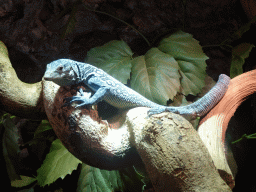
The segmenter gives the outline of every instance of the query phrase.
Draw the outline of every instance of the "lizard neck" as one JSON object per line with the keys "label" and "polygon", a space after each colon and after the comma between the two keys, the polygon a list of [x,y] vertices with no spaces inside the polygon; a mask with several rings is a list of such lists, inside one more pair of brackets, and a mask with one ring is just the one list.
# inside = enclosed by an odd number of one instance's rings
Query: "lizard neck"
{"label": "lizard neck", "polygon": [[79,83],[81,82],[89,76],[93,71],[93,67],[91,65],[84,63],[75,63],[74,67],[73,65],[72,67],[74,71],[75,72],[77,77],[76,78],[76,82]]}

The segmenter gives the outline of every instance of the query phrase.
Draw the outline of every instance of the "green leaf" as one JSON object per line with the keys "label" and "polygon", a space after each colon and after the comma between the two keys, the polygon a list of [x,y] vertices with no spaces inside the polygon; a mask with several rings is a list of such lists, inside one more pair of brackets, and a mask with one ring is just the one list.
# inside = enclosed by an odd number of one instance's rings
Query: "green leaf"
{"label": "green leaf", "polygon": [[203,70],[199,67],[190,62],[182,61],[178,61],[179,67],[180,65],[181,70],[180,72],[182,77],[181,80],[182,93],[185,95],[186,95],[190,94],[195,95],[201,92],[202,89],[205,85],[205,81],[206,74],[205,69]]}
{"label": "green leaf", "polygon": [[59,139],[58,139],[53,142],[49,152],[46,157],[42,165],[37,171],[37,177],[38,183],[42,186],[48,185],[52,183],[58,179],[58,178],[62,178],[63,179],[67,174],[71,174],[73,170],[76,170],[78,165],[78,164],[82,162],[79,160],[70,153],[63,145]]}
{"label": "green leaf", "polygon": [[24,187],[36,181],[36,178],[25,176],[21,175],[21,179],[19,180],[12,181],[11,184],[12,187],[18,187],[16,188],[20,187]]}
{"label": "green leaf", "polygon": [[133,54],[129,46],[123,41],[113,40],[100,47],[92,48],[87,54],[87,58],[85,62],[90,63],[99,68],[100,68],[109,74],[123,83],[126,84],[128,79],[130,78],[132,54],[133,56]]}
{"label": "green leaf", "polygon": [[159,104],[166,105],[166,100],[173,99],[177,92],[181,92],[185,95],[191,94],[195,95],[201,91],[205,84],[206,71],[205,73],[206,65],[205,61],[209,58],[203,53],[202,49],[197,40],[193,39],[190,34],[179,31],[169,37],[162,40],[157,48],[152,48],[143,56],[138,57],[133,60],[131,83],[131,87],[135,90],[149,99]]}
{"label": "green leaf", "polygon": [[52,130],[52,127],[50,123],[48,122],[50,121],[44,120],[43,119],[41,123],[35,132],[34,135],[35,138],[40,137],[41,134],[49,130]]}
{"label": "green leaf", "polygon": [[180,69],[177,62],[175,60],[171,55],[166,54],[162,52],[157,48],[152,48],[143,56],[138,57],[134,59],[132,63],[133,65],[132,70],[131,87],[135,90],[149,99],[162,105],[166,105],[166,101],[170,98],[173,99],[179,89],[180,85],[180,79],[179,81],[180,76],[178,70]]}
{"label": "green leaf", "polygon": [[247,43],[242,43],[237,46],[233,48],[232,53],[232,58],[230,70],[230,77],[232,78],[239,75],[243,73],[243,69],[242,67],[245,62],[245,59],[250,56],[249,55],[251,51],[254,46],[254,45]]}
{"label": "green leaf", "polygon": [[82,163],[82,167],[80,175],[78,180],[77,189],[78,192],[82,191],[85,192],[89,191],[106,192],[119,191],[123,191],[123,183],[120,176],[119,171],[116,170],[112,171],[102,170]]}
{"label": "green leaf", "polygon": [[[123,182],[124,182],[125,187],[125,191],[144,191],[144,189],[147,183],[148,185],[149,183],[148,177],[147,175],[147,180],[145,176],[146,172],[142,172],[142,169],[144,169],[144,168],[140,169],[140,172],[138,172],[138,166],[135,170],[135,167],[128,167],[130,168],[126,168],[119,171],[121,177]],[[145,181],[146,179],[147,181]],[[144,183],[146,182],[146,184]]]}
{"label": "green leaf", "polygon": [[19,137],[18,130],[14,123],[13,124],[12,117],[9,116],[11,115],[6,115],[4,118],[3,123],[5,130],[3,136],[3,153],[6,164],[7,170],[8,175],[10,180],[13,181],[21,178],[20,177],[16,172],[16,169],[14,168],[18,168],[19,164],[19,158],[18,154],[20,151],[18,143]]}
{"label": "green leaf", "polygon": [[181,70],[180,72],[181,76],[181,81],[182,93],[186,95],[190,94],[195,95],[201,91],[205,84],[204,80],[206,76],[206,62],[205,62],[208,58],[204,53],[201,46],[200,46],[198,41],[191,36],[193,35],[180,31],[179,31],[164,39],[160,42],[158,47],[161,51],[174,57],[174,58],[178,63]]}
{"label": "green leaf", "polygon": [[[178,31],[169,37],[162,40],[157,48],[152,48],[143,56],[132,59],[132,51],[124,41],[112,41],[100,47],[91,49],[88,53],[86,62],[91,63],[107,72],[109,74],[123,83],[126,83],[130,76],[130,72],[132,72],[131,85],[132,88],[149,99],[160,104],[166,105],[166,100],[173,99],[177,92],[181,92],[185,95],[191,94],[195,95],[201,91],[205,84],[204,81],[206,74],[206,65],[205,61],[209,58],[203,53],[202,49],[197,40],[193,39],[192,35],[181,31]],[[131,65],[132,63],[132,68],[130,71]]]}
{"label": "green leaf", "polygon": [[43,160],[45,157],[45,152],[46,154],[49,150],[49,143],[52,143],[56,138],[57,137],[50,124],[49,121],[45,120],[42,120],[40,125],[38,127],[34,133],[34,138],[27,143],[29,144],[32,152],[36,155],[39,160]]}

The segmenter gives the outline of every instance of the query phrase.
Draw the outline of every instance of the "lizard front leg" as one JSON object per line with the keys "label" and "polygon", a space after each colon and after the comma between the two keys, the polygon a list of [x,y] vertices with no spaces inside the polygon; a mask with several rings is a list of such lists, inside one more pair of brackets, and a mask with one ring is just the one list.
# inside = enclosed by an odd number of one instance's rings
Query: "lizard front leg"
{"label": "lizard front leg", "polygon": [[81,95],[82,96],[75,96],[67,98],[65,98],[66,103],[64,104],[65,106],[74,102],[79,102],[79,106],[78,104],[75,108],[84,107],[82,106],[88,105],[92,105],[97,103],[103,99],[105,95],[108,91],[108,88],[104,87],[102,87],[98,89],[92,97],[90,97],[91,93],[89,96],[84,94],[83,90],[82,93],[79,91]]}
{"label": "lizard front leg", "polygon": [[109,94],[109,86],[106,86],[104,82],[102,81],[97,77],[93,76],[89,76],[84,82],[87,86],[95,92],[93,96],[92,97],[90,93],[85,94],[82,89],[79,89],[79,92],[81,96],[75,96],[67,98],[65,98],[66,103],[63,105],[65,106],[70,104],[74,102],[79,102],[79,105],[76,106],[76,108],[82,107],[87,105],[91,105],[95,104],[104,99],[105,94]]}

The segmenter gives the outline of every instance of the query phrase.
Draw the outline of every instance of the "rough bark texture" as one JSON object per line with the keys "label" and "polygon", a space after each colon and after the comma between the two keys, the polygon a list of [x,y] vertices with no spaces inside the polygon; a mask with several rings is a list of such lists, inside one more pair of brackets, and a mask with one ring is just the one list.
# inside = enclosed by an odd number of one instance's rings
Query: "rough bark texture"
{"label": "rough bark texture", "polygon": [[90,109],[76,109],[73,107],[61,107],[64,103],[63,99],[67,97],[71,97],[72,95],[76,95],[77,91],[71,87],[61,87],[49,81],[43,81],[43,93],[45,110],[49,120],[57,136],[68,150],[75,156],[86,164],[103,169],[109,170],[125,168],[134,164],[138,161],[141,161],[139,156],[136,152],[135,148],[130,144],[130,134],[126,122],[117,129],[111,129],[106,122],[99,119],[97,111]]}
{"label": "rough bark texture", "polygon": [[134,126],[134,135],[136,147],[145,165],[151,180],[156,191],[232,191],[221,178],[216,169],[208,151],[201,140],[197,133],[188,121],[176,114],[170,113],[163,113],[152,117],[142,128],[139,126]]}

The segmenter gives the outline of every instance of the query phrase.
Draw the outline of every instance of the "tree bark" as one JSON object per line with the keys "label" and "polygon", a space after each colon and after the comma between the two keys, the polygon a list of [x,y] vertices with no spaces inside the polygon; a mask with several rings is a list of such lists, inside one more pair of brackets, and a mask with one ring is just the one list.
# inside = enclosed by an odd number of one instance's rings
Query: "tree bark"
{"label": "tree bark", "polygon": [[[142,128],[139,123],[133,127],[135,145],[145,165],[152,183],[156,191],[231,191],[230,187],[223,181],[215,167],[210,155],[199,136],[190,123],[182,117],[176,114],[170,113],[164,113],[150,117]],[[137,116],[129,117],[134,123],[141,120]]]}
{"label": "tree bark", "polygon": [[[43,81],[45,107],[47,115],[52,126],[58,137],[69,151],[83,162],[92,166],[107,170],[120,169],[139,162],[143,160],[154,186],[157,191],[232,191],[229,187],[221,178],[215,166],[207,149],[202,142],[198,134],[187,120],[177,114],[169,113],[164,113],[147,118],[147,114],[148,108],[134,108],[129,110],[123,117],[124,121],[120,119],[110,125],[99,119],[95,110],[89,109],[77,109],[74,107],[75,103],[71,106],[62,108],[64,101],[63,99],[77,94],[76,88],[68,87],[60,87],[51,82]],[[112,125],[122,122],[118,129],[111,129]],[[139,152],[139,157],[135,150]]]}
{"label": "tree bark", "polygon": [[46,117],[43,105],[42,94],[42,87],[41,82],[36,83],[32,84],[25,83],[19,80],[14,69],[13,68],[9,59],[7,49],[4,44],[0,40],[0,103],[4,110],[14,115],[25,118],[32,119],[45,119]]}

